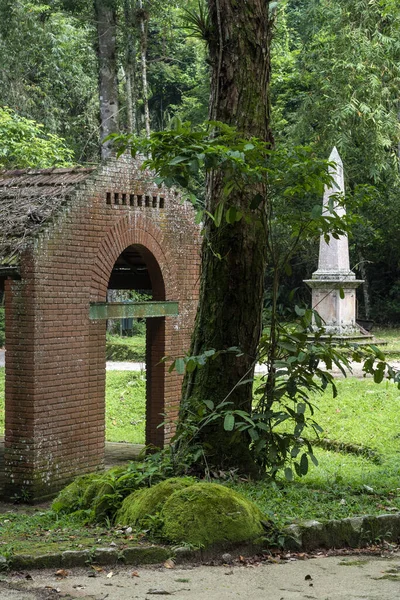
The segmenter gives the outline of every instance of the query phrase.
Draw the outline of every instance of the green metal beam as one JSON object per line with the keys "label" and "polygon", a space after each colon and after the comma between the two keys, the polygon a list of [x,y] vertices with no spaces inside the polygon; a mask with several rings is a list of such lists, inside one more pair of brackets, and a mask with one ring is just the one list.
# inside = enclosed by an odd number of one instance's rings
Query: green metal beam
{"label": "green metal beam", "polygon": [[161,302],[159,301],[148,301],[144,302],[130,302],[90,303],[89,316],[90,320],[118,319],[131,318],[146,318],[170,316],[176,316],[179,314],[178,309],[178,302],[170,301]]}

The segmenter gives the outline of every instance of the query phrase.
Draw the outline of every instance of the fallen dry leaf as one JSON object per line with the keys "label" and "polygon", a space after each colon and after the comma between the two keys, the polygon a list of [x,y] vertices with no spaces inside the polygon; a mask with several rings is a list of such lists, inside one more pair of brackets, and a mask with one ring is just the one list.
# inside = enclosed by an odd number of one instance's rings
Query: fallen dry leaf
{"label": "fallen dry leaf", "polygon": [[172,569],[175,568],[175,562],[171,559],[167,559],[164,563],[164,567],[168,569]]}
{"label": "fallen dry leaf", "polygon": [[58,578],[65,578],[70,574],[64,569],[60,569],[56,571],[55,576]]}
{"label": "fallen dry leaf", "polygon": [[95,565],[91,565],[91,567],[94,571],[99,572],[103,572],[104,570],[103,568]]}

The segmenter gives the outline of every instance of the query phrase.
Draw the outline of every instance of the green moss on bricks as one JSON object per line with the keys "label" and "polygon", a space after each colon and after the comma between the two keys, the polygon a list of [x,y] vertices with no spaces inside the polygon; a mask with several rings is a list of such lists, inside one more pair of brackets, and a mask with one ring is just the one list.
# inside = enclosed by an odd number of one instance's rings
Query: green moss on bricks
{"label": "green moss on bricks", "polygon": [[124,500],[115,520],[119,525],[144,525],[149,516],[155,516],[161,509],[166,500],[174,493],[179,490],[189,487],[193,487],[195,479],[188,477],[182,478],[174,478],[168,479],[152,487],[139,490],[132,493]]}
{"label": "green moss on bricks", "polygon": [[202,547],[228,542],[241,542],[255,539],[263,533],[262,514],[255,505],[236,492],[221,485],[205,483],[199,483],[171,495],[165,503],[161,515],[163,526],[162,533],[167,540],[174,543],[187,543]]}

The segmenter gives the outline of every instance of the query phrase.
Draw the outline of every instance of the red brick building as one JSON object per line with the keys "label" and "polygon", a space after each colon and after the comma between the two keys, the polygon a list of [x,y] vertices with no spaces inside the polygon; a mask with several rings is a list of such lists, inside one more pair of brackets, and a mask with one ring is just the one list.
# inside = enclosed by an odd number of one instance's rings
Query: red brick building
{"label": "red brick building", "polygon": [[[4,172],[0,176],[0,287],[5,289],[6,333],[5,497],[22,492],[34,500],[51,496],[76,475],[101,468],[104,457],[105,435],[105,348],[106,320],[93,320],[93,303],[106,303],[107,289],[150,289],[155,302],[174,301],[178,303],[178,315],[147,319],[146,351],[147,359],[146,442],[159,446],[166,444],[172,435],[180,399],[181,378],[175,373],[169,373],[160,359],[166,355],[178,356],[187,351],[198,299],[199,267],[199,235],[191,205],[184,203],[174,191],[158,188],[152,181],[151,173],[140,170],[138,162],[126,157],[111,160],[97,168],[56,169]],[[166,426],[157,428],[165,418]]]}

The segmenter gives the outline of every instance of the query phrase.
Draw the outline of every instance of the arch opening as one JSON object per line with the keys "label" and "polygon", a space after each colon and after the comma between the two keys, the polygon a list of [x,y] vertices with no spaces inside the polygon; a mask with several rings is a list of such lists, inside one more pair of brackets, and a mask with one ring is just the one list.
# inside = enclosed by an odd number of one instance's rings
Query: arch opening
{"label": "arch opening", "polygon": [[[106,438],[116,441],[125,441],[162,447],[164,440],[164,432],[160,425],[163,421],[164,405],[164,365],[161,360],[165,354],[165,317],[138,319],[128,318],[107,322],[108,336],[112,331],[138,342],[135,346],[139,353],[143,348],[145,369],[141,369],[142,363],[137,366],[139,370],[118,377],[108,372],[107,381],[107,392],[114,379],[114,386],[117,380],[127,385],[120,395],[120,401],[134,407],[135,414],[140,418],[134,418],[125,407],[121,407],[120,415],[113,415],[106,411]],[[157,301],[165,301],[165,285],[160,266],[152,253],[144,245],[134,244],[127,247],[119,256],[115,262],[109,278],[107,297],[107,302],[123,302],[152,300]],[[117,436],[112,434],[113,428],[120,431],[123,439],[115,439]],[[143,416],[146,425],[143,429]],[[145,391],[143,384],[145,377]],[[120,424],[124,425],[119,429]]]}

